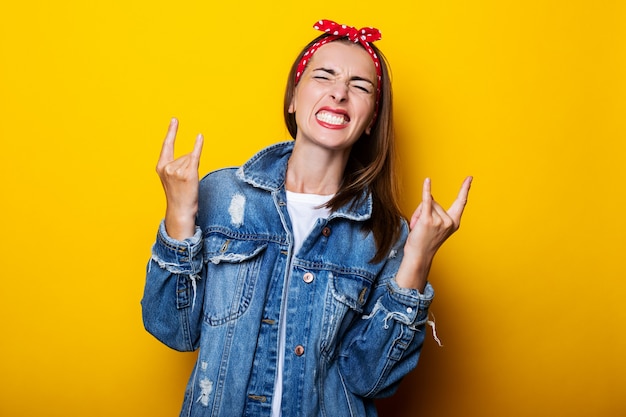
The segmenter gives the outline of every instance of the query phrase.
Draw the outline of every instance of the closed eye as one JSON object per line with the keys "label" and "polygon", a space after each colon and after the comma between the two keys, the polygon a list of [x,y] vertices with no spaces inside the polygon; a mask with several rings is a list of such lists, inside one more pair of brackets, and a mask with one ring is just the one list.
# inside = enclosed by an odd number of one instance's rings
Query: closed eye
{"label": "closed eye", "polygon": [[[350,87],[355,89],[363,93],[370,94],[373,92],[375,85],[370,79],[358,76],[354,76],[350,78],[349,82]],[[336,78],[336,72],[332,69],[320,67],[313,69],[311,77],[314,79],[325,81],[329,81]]]}
{"label": "closed eye", "polygon": [[368,79],[356,76],[351,78],[351,85],[355,88],[369,94],[370,93],[372,92],[374,88],[374,84]]}
{"label": "closed eye", "polygon": [[374,84],[373,84],[368,80],[353,78],[351,82],[350,81],[350,86],[364,93],[371,94],[374,89]]}
{"label": "closed eye", "polygon": [[357,84],[353,84],[352,86],[356,89],[366,93],[371,93],[371,90],[365,86]]}
{"label": "closed eye", "polygon": [[317,68],[312,71],[312,78],[316,79],[329,80],[333,75],[334,77],[335,73],[333,70],[322,68]]}

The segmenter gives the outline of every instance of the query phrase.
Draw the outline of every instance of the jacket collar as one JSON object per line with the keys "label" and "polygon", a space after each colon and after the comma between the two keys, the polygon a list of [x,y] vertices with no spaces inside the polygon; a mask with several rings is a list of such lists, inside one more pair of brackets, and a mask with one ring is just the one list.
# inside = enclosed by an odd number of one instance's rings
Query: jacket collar
{"label": "jacket collar", "polygon": [[[290,156],[294,145],[294,141],[288,141],[274,144],[261,150],[240,167],[237,172],[237,177],[243,181],[250,184],[255,187],[272,192],[276,192],[284,188],[287,165]],[[331,214],[330,218],[337,217],[344,217],[352,220],[361,221],[367,220],[371,217],[372,207],[372,198],[370,194],[364,191],[361,197],[355,204],[346,205]]]}

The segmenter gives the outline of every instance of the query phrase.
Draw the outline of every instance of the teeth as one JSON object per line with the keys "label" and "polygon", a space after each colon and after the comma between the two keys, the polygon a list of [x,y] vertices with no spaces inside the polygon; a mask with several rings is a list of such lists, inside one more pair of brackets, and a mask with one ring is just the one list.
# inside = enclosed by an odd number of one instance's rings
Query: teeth
{"label": "teeth", "polygon": [[343,115],[337,115],[326,112],[321,112],[316,115],[317,119],[328,124],[339,125],[346,123],[346,121]]}

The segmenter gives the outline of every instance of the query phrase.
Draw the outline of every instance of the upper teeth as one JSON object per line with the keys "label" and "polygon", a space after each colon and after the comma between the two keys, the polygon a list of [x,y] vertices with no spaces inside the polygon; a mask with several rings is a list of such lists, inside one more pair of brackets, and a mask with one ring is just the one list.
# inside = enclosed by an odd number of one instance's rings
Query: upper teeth
{"label": "upper teeth", "polygon": [[338,115],[326,112],[321,112],[316,115],[317,119],[326,123],[337,125],[340,125],[345,123],[345,119],[343,115]]}

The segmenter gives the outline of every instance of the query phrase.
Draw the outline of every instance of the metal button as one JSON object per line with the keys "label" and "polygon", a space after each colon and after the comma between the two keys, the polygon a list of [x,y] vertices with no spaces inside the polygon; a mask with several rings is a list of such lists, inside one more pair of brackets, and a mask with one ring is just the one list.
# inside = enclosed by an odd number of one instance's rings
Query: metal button
{"label": "metal button", "polygon": [[308,272],[303,275],[303,281],[308,284],[309,283],[310,283],[314,280],[314,276],[312,273]]}
{"label": "metal button", "polygon": [[297,356],[302,356],[304,353],[304,347],[301,345],[299,345],[295,347],[294,352]]}
{"label": "metal button", "polygon": [[322,235],[326,237],[329,237],[331,233],[331,229],[328,227],[324,227],[322,230]]}
{"label": "metal button", "polygon": [[248,398],[252,399],[250,400],[258,401],[263,403],[267,401],[267,397],[265,396],[255,395],[251,394],[247,396],[249,397]]}

